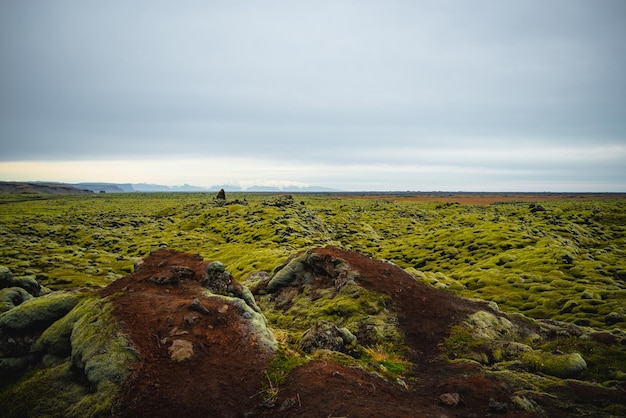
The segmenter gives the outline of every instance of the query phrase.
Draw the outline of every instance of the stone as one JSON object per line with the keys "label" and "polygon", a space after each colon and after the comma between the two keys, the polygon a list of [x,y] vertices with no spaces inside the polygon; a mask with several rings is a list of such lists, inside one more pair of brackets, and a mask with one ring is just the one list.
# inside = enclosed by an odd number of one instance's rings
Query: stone
{"label": "stone", "polygon": [[613,325],[617,323],[626,321],[626,315],[621,314],[616,312],[612,312],[608,314],[607,314],[605,318],[605,324],[608,326]]}
{"label": "stone", "polygon": [[173,341],[172,346],[168,347],[168,351],[172,360],[179,362],[186,360],[194,356],[193,343],[190,341],[179,339]]}
{"label": "stone", "polygon": [[489,410],[493,412],[502,413],[507,412],[508,408],[508,404],[505,402],[501,402],[496,400],[490,397],[488,405],[489,406]]}
{"label": "stone", "polygon": [[200,321],[200,317],[196,314],[189,314],[184,316],[185,325],[190,328],[192,328]]}
{"label": "stone", "polygon": [[0,288],[11,287],[12,287],[13,279],[13,275],[10,269],[6,267],[2,266],[0,266]]}
{"label": "stone", "polygon": [[444,393],[439,396],[439,398],[440,402],[448,406],[456,406],[459,404],[460,400],[460,395],[457,393]]}
{"label": "stone", "polygon": [[192,310],[199,312],[203,314],[208,315],[210,312],[201,302],[198,298],[195,298],[192,302],[189,307]]}
{"label": "stone", "polygon": [[497,340],[510,335],[514,333],[515,326],[508,319],[483,310],[480,310],[469,316],[467,322],[469,328],[475,338],[481,340]]}
{"label": "stone", "polygon": [[206,268],[206,274],[204,279],[200,283],[208,289],[212,293],[224,295],[228,295],[228,289],[232,282],[232,277],[226,270],[224,264],[218,261],[215,261],[208,264]]}
{"label": "stone", "polygon": [[0,316],[0,329],[7,332],[24,332],[30,329],[36,329],[43,330],[72,310],[81,297],[78,293],[59,292],[55,292],[44,296],[29,299]]}

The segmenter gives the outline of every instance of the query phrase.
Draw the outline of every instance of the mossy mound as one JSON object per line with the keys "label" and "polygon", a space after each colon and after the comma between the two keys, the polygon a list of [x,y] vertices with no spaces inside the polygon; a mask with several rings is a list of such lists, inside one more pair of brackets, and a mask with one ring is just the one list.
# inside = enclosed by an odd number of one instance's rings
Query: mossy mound
{"label": "mossy mound", "polygon": [[19,305],[32,297],[40,296],[44,291],[37,281],[34,276],[14,277],[12,271],[6,267],[0,265],[0,314],[9,310]]}
{"label": "mossy mound", "polygon": [[41,297],[28,299],[19,305],[8,311],[0,315],[0,329],[6,333],[25,332],[31,330],[40,330],[46,328],[72,310],[83,295],[73,292],[54,292]]}
{"label": "mossy mound", "polygon": [[[91,417],[110,416],[115,400],[118,396],[121,383],[129,376],[129,366],[136,358],[134,351],[120,331],[119,326],[112,313],[113,306],[108,299],[100,298],[92,294],[64,292],[56,292],[39,298],[34,298],[7,312],[1,317],[4,321],[3,338],[18,332],[17,336],[8,337],[14,340],[28,341],[28,354],[21,357],[4,357],[0,359],[5,372],[12,372],[0,384],[6,386],[0,394],[0,404],[6,405],[2,412],[5,417]],[[18,398],[21,402],[9,402]],[[20,337],[23,332],[31,333]],[[39,333],[31,334],[37,329]]]}
{"label": "mossy mound", "polygon": [[[271,275],[259,281],[254,277],[252,291],[256,296],[260,307],[265,313],[272,328],[281,335],[288,351],[313,354],[318,350],[322,352],[334,352],[343,360],[380,372],[381,362],[388,361],[393,376],[405,370],[407,362],[401,357],[405,349],[404,337],[398,326],[398,319],[390,307],[390,296],[368,290],[357,283],[360,274],[340,257],[322,256],[314,251],[307,251],[289,257],[286,263],[276,268]],[[393,364],[401,364],[402,368],[394,368]]]}
{"label": "mossy mound", "polygon": [[566,354],[562,353],[558,354],[534,350],[533,351],[524,353],[521,357],[522,361],[533,371],[537,371],[554,376],[562,378],[572,378],[580,376],[587,368],[587,364],[583,358],[579,353],[574,353]]}

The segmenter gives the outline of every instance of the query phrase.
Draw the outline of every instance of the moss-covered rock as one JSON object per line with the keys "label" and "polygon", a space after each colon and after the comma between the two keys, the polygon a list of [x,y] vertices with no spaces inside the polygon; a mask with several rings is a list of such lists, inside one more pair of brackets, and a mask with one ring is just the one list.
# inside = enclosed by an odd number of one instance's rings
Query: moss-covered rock
{"label": "moss-covered rock", "polygon": [[586,370],[587,364],[581,355],[577,353],[563,354],[558,354],[537,350],[524,353],[521,358],[523,362],[528,366],[530,370],[537,371],[550,375],[562,378],[571,378],[576,377]]}
{"label": "moss-covered rock", "polygon": [[73,309],[83,295],[71,292],[56,292],[36,298],[29,299],[12,309],[0,315],[0,329],[9,332],[17,332],[31,330],[44,329]]}
{"label": "moss-covered rock", "polygon": [[619,323],[626,322],[626,315],[616,312],[611,312],[605,316],[605,324],[608,326],[614,325]]}
{"label": "moss-covered rock", "polygon": [[41,355],[50,355],[63,358],[71,355],[72,348],[71,343],[71,335],[75,324],[81,317],[85,315],[85,310],[81,306],[89,300],[85,300],[80,303],[66,315],[52,324],[45,330],[37,340],[32,350]]}
{"label": "moss-covered rock", "polygon": [[0,289],[15,287],[18,287],[23,289],[33,296],[41,296],[41,287],[34,276],[14,277],[12,271],[6,267],[0,265]]}
{"label": "moss-covered rock", "polygon": [[22,311],[22,321],[12,317],[7,321],[6,314],[2,316],[6,329],[10,332],[24,331],[50,324],[33,344],[31,354],[16,358],[7,357],[0,359],[0,364],[5,372],[25,373],[20,379],[0,393],[0,404],[17,395],[23,402],[13,404],[2,411],[3,416],[12,417],[30,416],[35,417],[98,417],[111,416],[114,402],[119,393],[120,384],[129,376],[129,363],[136,359],[136,354],[119,330],[119,326],[112,313],[113,305],[106,299],[102,299],[91,294],[66,293],[52,294],[31,300],[39,303],[21,310],[25,303],[8,312]]}
{"label": "moss-covered rock", "polygon": [[511,321],[502,316],[498,316],[492,313],[482,310],[476,312],[469,316],[466,322],[467,327],[476,339],[483,340],[495,340],[504,338],[510,336],[515,333],[515,327]]}
{"label": "moss-covered rock", "polygon": [[245,329],[248,334],[250,341],[254,341],[259,346],[271,352],[277,351],[277,342],[274,335],[268,327],[268,322],[265,316],[251,307],[245,300],[241,298],[214,294],[207,291],[205,294],[208,297],[221,299],[228,304],[237,308],[242,318],[245,322],[246,327]]}
{"label": "moss-covered rock", "polygon": [[35,363],[36,359],[34,355],[24,355],[26,356],[14,357],[0,357],[0,387],[1,387],[8,383],[17,379],[21,373],[34,363]]}
{"label": "moss-covered rock", "polygon": [[12,271],[8,268],[4,266],[0,266],[0,288],[8,287],[12,287],[11,286],[13,280],[13,276]]}
{"label": "moss-covered rock", "polygon": [[32,297],[27,291],[20,287],[10,287],[8,288],[0,289],[0,314],[9,310],[21,304]]}
{"label": "moss-covered rock", "polygon": [[294,258],[289,260],[286,264],[281,266],[276,269],[267,286],[267,291],[271,293],[276,291],[281,288],[290,285],[297,280],[301,283],[312,283],[312,274],[306,271],[305,267],[308,262],[310,254],[306,252]]}

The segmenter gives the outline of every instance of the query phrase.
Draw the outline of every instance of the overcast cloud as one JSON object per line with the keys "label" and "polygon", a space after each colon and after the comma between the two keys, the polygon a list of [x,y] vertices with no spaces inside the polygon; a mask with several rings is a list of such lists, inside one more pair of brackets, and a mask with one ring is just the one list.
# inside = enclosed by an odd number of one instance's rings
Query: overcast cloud
{"label": "overcast cloud", "polygon": [[243,184],[293,182],[354,190],[626,191],[626,4],[623,0],[417,1],[68,1],[0,0],[0,180],[116,181],[209,186],[226,182]]}

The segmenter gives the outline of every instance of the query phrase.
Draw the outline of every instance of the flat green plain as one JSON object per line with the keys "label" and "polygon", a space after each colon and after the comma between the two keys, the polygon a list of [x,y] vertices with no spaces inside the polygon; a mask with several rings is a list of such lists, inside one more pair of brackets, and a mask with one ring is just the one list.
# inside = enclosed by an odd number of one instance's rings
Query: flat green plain
{"label": "flat green plain", "polygon": [[262,271],[271,272],[291,255],[304,249],[330,245],[359,252],[394,263],[428,284],[467,297],[493,301],[505,312],[519,312],[531,318],[550,319],[608,329],[626,328],[626,198],[550,200],[531,202],[514,201],[486,204],[462,204],[440,201],[415,201],[404,195],[369,196],[321,194],[281,194],[231,193],[226,202],[216,201],[211,193],[156,193],[152,194],[104,194],[65,196],[0,196],[0,265],[7,267],[18,277],[31,276],[50,290],[103,286],[132,272],[134,263],[156,248],[164,247],[201,255],[205,260],[221,260],[237,280],[245,283],[252,272]]}

